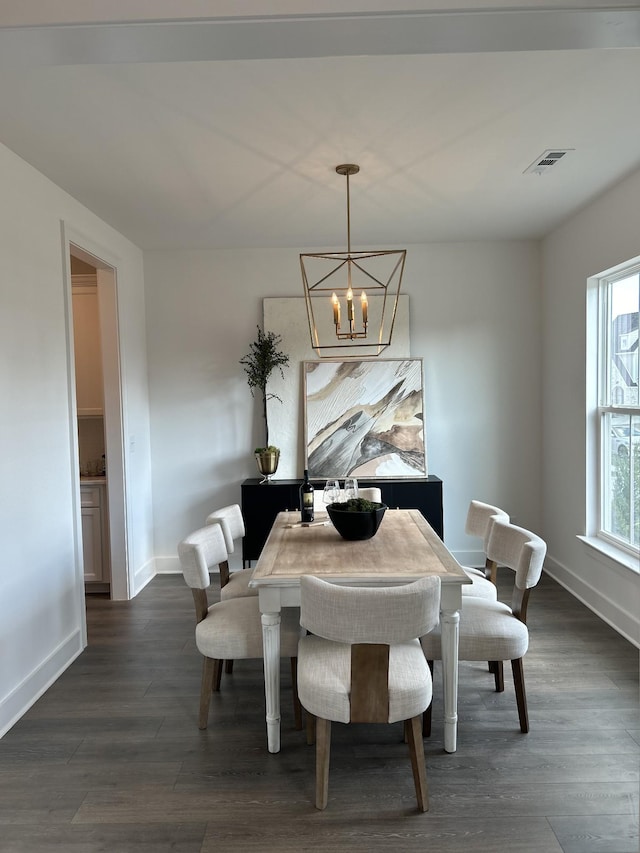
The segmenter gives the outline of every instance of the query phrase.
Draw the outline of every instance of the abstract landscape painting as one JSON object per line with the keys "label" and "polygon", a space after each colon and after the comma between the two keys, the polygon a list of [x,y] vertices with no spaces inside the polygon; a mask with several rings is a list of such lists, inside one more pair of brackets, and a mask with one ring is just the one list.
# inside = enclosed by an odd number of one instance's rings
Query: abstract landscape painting
{"label": "abstract landscape painting", "polygon": [[422,359],[375,359],[377,360],[304,362],[305,443],[307,468],[311,477],[319,478],[352,476],[366,478],[427,477],[424,425]]}

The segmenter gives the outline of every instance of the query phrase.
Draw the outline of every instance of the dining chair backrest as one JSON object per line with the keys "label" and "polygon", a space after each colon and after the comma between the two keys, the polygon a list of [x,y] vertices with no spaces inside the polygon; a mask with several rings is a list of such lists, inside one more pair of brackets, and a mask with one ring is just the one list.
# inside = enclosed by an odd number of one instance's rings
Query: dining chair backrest
{"label": "dining chair backrest", "polygon": [[[497,562],[486,555],[486,546],[492,525],[497,519],[506,523],[510,522],[509,515],[498,507],[476,500],[472,500],[469,506],[465,526],[465,532],[469,535],[477,537],[482,539],[485,553],[484,579],[491,581],[492,585],[497,586]],[[473,586],[463,588],[463,594],[485,597],[492,597],[486,592],[489,588],[482,581],[482,577],[478,581],[472,576],[481,570],[471,571]]]}
{"label": "dining chair backrest", "polygon": [[313,634],[338,643],[359,644],[393,644],[407,642],[430,632],[439,623],[440,591],[440,577],[429,577],[401,586],[374,588],[340,586],[309,575],[303,575],[301,579],[301,626]]}
{"label": "dining chair backrest", "polygon": [[487,556],[515,572],[515,586],[521,590],[531,589],[537,584],[540,578],[546,553],[546,543],[537,535],[521,527],[500,521],[496,521],[492,526],[487,543]]}
{"label": "dining chair backrest", "polygon": [[245,527],[241,509],[238,504],[233,504],[221,508],[208,515],[206,519],[206,525],[217,524],[221,525],[228,554],[234,553],[234,541],[241,539],[245,536]]}
{"label": "dining chair backrest", "polygon": [[374,502],[382,502],[382,498],[381,489],[378,487],[366,487],[358,489],[358,496],[367,500]]}
{"label": "dining chair backrest", "polygon": [[314,491],[314,500],[313,504],[315,513],[322,512],[326,512],[326,507],[327,505],[324,501],[324,491],[320,488],[316,488]]}
{"label": "dining chair backrest", "polygon": [[187,585],[193,589],[207,589],[210,585],[210,570],[218,567],[220,563],[227,562],[227,553],[222,526],[218,524],[208,525],[193,532],[180,542],[178,546],[178,552],[181,568]]}
{"label": "dining chair backrest", "polygon": [[537,535],[523,528],[507,523],[496,521],[492,526],[487,544],[487,558],[514,571],[515,579],[511,604],[512,613],[522,622],[526,623],[529,598],[531,589],[536,586],[541,576],[546,550],[546,543]]}
{"label": "dining chair backrest", "polygon": [[[365,487],[358,489],[358,496],[367,500],[375,502],[382,502],[381,488],[377,487]],[[324,493],[322,488],[316,488],[314,495],[314,512],[326,512],[326,505],[324,502]],[[343,503],[346,499],[344,489],[341,488],[338,500]]]}
{"label": "dining chair backrest", "polygon": [[486,539],[493,520],[499,520],[508,523],[510,519],[508,514],[499,508],[495,506],[475,500],[471,500],[466,518],[465,531],[467,535],[479,537],[486,541]]}

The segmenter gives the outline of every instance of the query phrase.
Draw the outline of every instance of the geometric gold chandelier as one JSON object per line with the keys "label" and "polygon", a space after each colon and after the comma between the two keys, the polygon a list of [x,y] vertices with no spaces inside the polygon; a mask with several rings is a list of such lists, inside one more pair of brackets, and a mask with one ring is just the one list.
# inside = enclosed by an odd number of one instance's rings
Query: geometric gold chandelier
{"label": "geometric gold chandelier", "polygon": [[300,261],[312,347],[320,358],[344,356],[344,348],[354,349],[353,356],[378,356],[391,342],[407,250],[374,250],[363,252],[351,252],[350,177],[360,172],[357,164],[343,164],[336,167],[336,173],[346,177],[347,201],[347,252],[300,253]]}

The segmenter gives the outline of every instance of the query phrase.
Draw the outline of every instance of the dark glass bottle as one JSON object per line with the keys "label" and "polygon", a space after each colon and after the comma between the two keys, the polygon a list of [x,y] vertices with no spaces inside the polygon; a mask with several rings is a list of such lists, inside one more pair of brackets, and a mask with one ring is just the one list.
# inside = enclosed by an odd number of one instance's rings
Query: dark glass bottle
{"label": "dark glass bottle", "polygon": [[308,470],[305,468],[304,475],[304,481],[300,489],[301,522],[306,523],[314,521],[314,488],[309,479]]}

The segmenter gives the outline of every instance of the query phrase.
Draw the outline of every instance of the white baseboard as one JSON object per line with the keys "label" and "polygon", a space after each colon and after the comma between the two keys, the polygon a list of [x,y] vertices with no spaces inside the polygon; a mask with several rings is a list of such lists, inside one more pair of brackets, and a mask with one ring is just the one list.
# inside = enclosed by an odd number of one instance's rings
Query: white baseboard
{"label": "white baseboard", "polygon": [[81,629],[77,629],[64,641],[14,689],[6,696],[0,700],[0,738],[16,723],[58,678],[78,656],[83,650]]}
{"label": "white baseboard", "polygon": [[181,569],[178,556],[171,556],[169,557],[157,557],[154,559],[155,567],[155,574],[181,574]]}
{"label": "white baseboard", "polygon": [[156,559],[151,559],[135,571],[134,578],[134,589],[131,590],[130,597],[133,598],[151,581],[157,572],[155,562],[156,564]]}
{"label": "white baseboard", "polygon": [[458,551],[460,550],[451,552],[457,561],[464,567],[484,567],[486,559],[485,553],[481,550]]}
{"label": "white baseboard", "polygon": [[628,612],[618,604],[583,580],[572,571],[547,554],[544,568],[545,572],[632,644],[640,649],[640,614]]}

